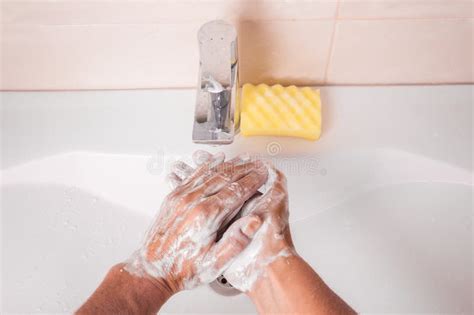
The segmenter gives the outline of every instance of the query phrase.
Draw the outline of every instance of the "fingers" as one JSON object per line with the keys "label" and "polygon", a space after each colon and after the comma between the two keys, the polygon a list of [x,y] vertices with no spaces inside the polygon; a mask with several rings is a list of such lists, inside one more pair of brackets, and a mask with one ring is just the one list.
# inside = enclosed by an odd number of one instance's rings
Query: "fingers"
{"label": "fingers", "polygon": [[286,177],[281,171],[277,169],[273,166],[271,166],[271,167],[272,172],[275,172],[275,179],[272,186],[273,189],[276,190],[287,193],[286,192],[287,190],[287,182]]}
{"label": "fingers", "polygon": [[218,172],[227,171],[232,171],[232,168],[237,166],[244,165],[251,162],[255,162],[262,163],[261,161],[256,159],[252,160],[252,159],[249,154],[245,153],[237,156],[231,159],[226,162],[221,164],[214,169]]}
{"label": "fingers", "polygon": [[223,152],[219,152],[215,154],[214,155],[206,151],[202,150],[198,150],[193,153],[192,157],[194,162],[196,166],[199,166],[209,162],[213,159],[220,160],[221,160],[221,164],[224,160],[225,156]]}
{"label": "fingers", "polygon": [[288,213],[280,210],[287,209],[288,195],[286,185],[286,178],[284,174],[273,166],[269,166],[268,173],[269,171],[268,179],[263,194],[257,197],[254,197],[250,200],[246,204],[242,210],[242,215],[256,214],[264,218],[266,217],[266,213],[270,214],[274,214],[282,220],[287,220]]}
{"label": "fingers", "polygon": [[[174,189],[177,187],[193,173],[197,170],[186,163],[179,161],[172,165],[171,173],[167,177],[168,182],[171,188]],[[194,164],[198,167],[207,163],[212,163],[214,159],[214,164],[219,164],[223,162],[225,158],[224,152],[219,152],[214,155],[206,151],[202,150],[198,150],[193,153],[192,157]]]}
{"label": "fingers", "polygon": [[166,176],[166,179],[171,189],[176,189],[183,181],[184,180],[190,176],[194,170],[192,167],[185,163],[181,161],[177,161],[172,164],[171,169],[171,173]]}
{"label": "fingers", "polygon": [[252,169],[263,166],[261,161],[251,161],[249,157],[244,159],[239,156],[227,162],[223,162],[225,157],[223,153],[218,153],[214,155],[211,155],[204,151],[197,151],[198,159],[202,156],[205,158],[210,158],[211,160],[200,166],[198,168],[188,179],[183,180],[183,184],[186,184],[189,189],[190,187],[193,191],[189,192],[187,188],[188,194],[194,196],[206,197],[215,193],[224,187],[228,183],[239,179],[249,173]]}
{"label": "fingers", "polygon": [[[246,194],[240,194],[240,190],[253,189],[253,185],[257,185],[250,180],[262,177],[262,181],[266,173],[263,163],[259,161],[255,161],[240,165],[224,167],[221,171],[206,177],[207,179],[199,185],[191,189],[182,189],[182,202],[190,203],[200,200],[200,208],[206,209],[208,214],[214,218],[219,218],[216,222],[222,224],[225,220],[221,222],[220,216],[225,217],[230,216],[229,220],[237,213],[235,212],[245,201]],[[241,183],[237,182],[253,172],[255,174]],[[213,196],[222,192],[222,194],[214,198]],[[251,185],[242,188],[239,187],[242,185]],[[222,213],[223,209],[227,212]],[[233,185],[230,187],[226,186]]]}
{"label": "fingers", "polygon": [[[208,164],[207,171],[209,177],[212,173],[212,168],[216,172],[223,170],[221,169],[232,168],[228,165],[236,166],[250,161],[250,155],[246,154],[242,154],[225,163],[223,163],[225,159],[225,153],[220,152],[213,154],[203,150],[198,150],[193,153],[192,159],[197,168]],[[171,173],[168,177],[168,181],[173,189],[175,188],[189,178],[196,170],[184,162],[178,161],[172,167]],[[205,167],[198,173],[196,177],[201,176],[206,173],[206,169]],[[222,164],[226,164],[222,167],[218,166]]]}
{"label": "fingers", "polygon": [[261,197],[263,194],[258,191],[251,197],[251,198],[246,201],[241,210],[241,215],[244,216],[251,214],[253,209],[254,209],[261,199]]}
{"label": "fingers", "polygon": [[230,160],[230,162],[232,162],[237,165],[240,164],[245,163],[251,161],[251,156],[247,153],[242,153]]}
{"label": "fingers", "polygon": [[263,166],[256,168],[240,179],[227,185],[218,192],[208,198],[205,202],[210,206],[209,208],[216,212],[216,223],[220,225],[225,222],[234,217],[245,201],[257,192],[257,191],[267,179],[268,173],[266,167]]}
{"label": "fingers", "polygon": [[268,172],[266,168],[262,166],[253,168],[247,175],[236,181],[231,183],[222,189],[216,194],[212,196],[219,200],[224,201],[225,206],[232,206],[235,202],[242,203],[251,197],[266,181],[268,176]]}
{"label": "fingers", "polygon": [[177,161],[172,165],[171,169],[172,173],[174,173],[179,179],[183,180],[187,178],[194,172],[194,168],[193,168],[186,163],[182,161]]}
{"label": "fingers", "polygon": [[268,171],[272,173],[272,180],[268,182],[269,186],[267,191],[263,194],[269,196],[274,199],[276,203],[277,202],[284,200],[282,199],[287,199],[288,195],[287,190],[287,183],[285,175],[280,171],[273,167]]}
{"label": "fingers", "polygon": [[250,163],[240,164],[241,163],[235,165],[231,162],[227,162],[218,167],[218,171],[207,179],[195,192],[205,197],[210,196],[218,192],[230,183],[237,181],[251,172],[264,166],[260,161],[248,162]]}
{"label": "fingers", "polygon": [[183,180],[182,184],[187,185],[193,187],[203,183],[206,178],[213,174],[213,169],[217,167],[222,164],[225,158],[224,153],[219,153],[212,156],[210,160],[203,164],[198,166],[196,170],[187,178]]}
{"label": "fingers", "polygon": [[191,167],[184,163],[176,163],[174,168],[178,173],[169,176],[171,184],[175,186],[180,185],[179,191],[175,192],[184,196],[182,202],[189,203],[204,198],[208,198],[200,203],[200,208],[207,209],[209,214],[215,218],[215,224],[218,225],[229,222],[236,214],[245,201],[254,195],[261,186],[266,182],[268,174],[267,167],[264,163],[259,160],[252,161],[249,155],[241,155],[226,162],[222,162],[224,157],[222,154],[213,155],[204,151],[197,151],[193,157],[199,162],[207,161],[193,172]]}
{"label": "fingers", "polygon": [[212,156],[212,154],[206,151],[202,150],[198,150],[194,152],[192,156],[193,161],[197,167],[198,166],[201,165],[211,160]]}
{"label": "fingers", "polygon": [[174,189],[180,185],[182,181],[175,173],[171,173],[167,175],[166,179],[168,183],[172,190],[173,189]]}
{"label": "fingers", "polygon": [[249,216],[243,217],[232,224],[224,234],[220,241],[214,245],[209,254],[209,260],[213,262],[212,268],[215,272],[212,278],[215,278],[224,272],[236,256],[246,249],[262,225],[262,221],[257,215],[251,215]]}

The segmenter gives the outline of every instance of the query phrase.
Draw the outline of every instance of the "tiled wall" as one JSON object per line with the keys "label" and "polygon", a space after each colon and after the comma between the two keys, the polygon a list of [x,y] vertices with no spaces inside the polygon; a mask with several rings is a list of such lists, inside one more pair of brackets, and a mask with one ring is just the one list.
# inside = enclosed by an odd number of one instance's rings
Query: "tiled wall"
{"label": "tiled wall", "polygon": [[235,23],[239,31],[241,82],[299,84],[383,84],[460,83],[473,82],[473,0],[204,0],[1,0],[1,88],[5,90],[117,89],[126,88],[194,87],[197,81],[198,57],[196,34],[200,25],[209,20],[219,18]]}

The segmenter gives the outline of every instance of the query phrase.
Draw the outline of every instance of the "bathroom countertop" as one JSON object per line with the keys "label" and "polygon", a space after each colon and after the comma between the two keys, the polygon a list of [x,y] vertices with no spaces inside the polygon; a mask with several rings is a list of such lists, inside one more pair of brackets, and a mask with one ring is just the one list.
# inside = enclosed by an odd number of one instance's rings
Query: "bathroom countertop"
{"label": "bathroom countertop", "polygon": [[[138,245],[141,237],[168,190],[164,178],[171,163],[178,158],[188,160],[195,149],[223,150],[229,157],[244,151],[271,159],[287,174],[290,198],[290,224],[297,250],[340,295],[359,311],[367,313],[470,313],[472,309],[472,135],[473,86],[323,87],[321,91],[323,102],[323,133],[319,141],[271,137],[237,138],[231,146],[208,147],[191,143],[195,90],[155,90],[64,92],[1,92],[2,232],[2,313],[45,313],[72,312],[92,292],[110,266],[127,258]],[[164,309],[164,313],[254,313],[254,308],[243,295],[224,298],[206,286],[190,292],[183,292],[172,298]]]}

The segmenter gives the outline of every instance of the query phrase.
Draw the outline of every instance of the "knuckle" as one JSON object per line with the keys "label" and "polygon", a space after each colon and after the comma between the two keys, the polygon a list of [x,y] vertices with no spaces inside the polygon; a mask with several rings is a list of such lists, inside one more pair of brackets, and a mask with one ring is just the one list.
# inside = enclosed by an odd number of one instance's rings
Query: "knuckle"
{"label": "knuckle", "polygon": [[211,203],[207,206],[207,212],[210,213],[215,213],[219,212],[221,208],[220,203],[213,203],[215,202]]}
{"label": "knuckle", "polygon": [[286,184],[286,175],[285,177],[284,173],[277,169],[275,169],[275,171],[277,175],[277,179],[281,181],[284,184]]}
{"label": "knuckle", "polygon": [[214,213],[219,211],[220,207],[219,208],[219,203],[214,200],[211,200],[215,198],[210,198],[198,204],[196,207],[198,210],[199,211],[208,214]]}
{"label": "knuckle", "polygon": [[273,199],[278,202],[281,202],[286,200],[287,198],[287,194],[285,192],[281,191],[273,191],[272,194],[272,199]]}
{"label": "knuckle", "polygon": [[208,208],[201,204],[197,204],[199,205],[195,205],[190,211],[190,215],[193,219],[195,221],[203,220],[206,221],[208,220]]}
{"label": "knuckle", "polygon": [[191,192],[189,193],[187,193],[183,195],[181,199],[183,203],[190,203],[193,199],[193,193]]}
{"label": "knuckle", "polygon": [[234,252],[239,252],[241,251],[247,246],[248,242],[247,238],[245,236],[241,235],[233,237],[232,237],[230,241],[233,249],[236,251]]}
{"label": "knuckle", "polygon": [[203,212],[206,208],[204,204],[200,203],[199,203],[195,205],[192,209],[193,212],[197,212],[198,213]]}
{"label": "knuckle", "polygon": [[236,195],[236,196],[240,197],[244,195],[245,194],[245,190],[244,186],[237,182],[233,182],[233,183],[229,185],[229,191]]}

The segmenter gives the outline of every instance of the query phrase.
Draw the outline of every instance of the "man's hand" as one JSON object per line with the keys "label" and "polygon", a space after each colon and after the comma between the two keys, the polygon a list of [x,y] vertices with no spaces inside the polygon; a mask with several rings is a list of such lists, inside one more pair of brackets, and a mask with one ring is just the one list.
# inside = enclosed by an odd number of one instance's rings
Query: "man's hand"
{"label": "man's hand", "polygon": [[[224,163],[224,155],[213,155],[199,150],[193,157],[198,167],[195,169],[182,162],[176,164],[169,178],[175,188],[166,198],[159,214],[147,235],[143,246],[124,264],[113,267],[104,281],[84,305],[78,310],[77,314],[155,314],[169,297],[178,291],[213,281],[216,277],[223,273],[233,286],[247,293],[257,307],[260,314],[280,313],[319,314],[354,314],[353,310],[329,288],[307,263],[295,253],[289,230],[288,219],[288,198],[285,176],[268,163],[253,161],[247,156],[240,156]],[[222,238],[217,237],[224,231]]]}
{"label": "man's hand", "polygon": [[[268,172],[268,182],[259,190],[263,192],[255,193],[247,202],[239,214],[240,218],[257,217],[264,222],[262,226],[253,238],[251,246],[245,249],[228,267],[224,274],[227,280],[236,288],[242,291],[249,291],[259,277],[263,275],[267,266],[280,257],[288,257],[295,254],[290,234],[288,222],[288,198],[285,175],[268,162],[264,162]],[[168,177],[173,187],[181,184],[192,172],[192,167],[181,162]],[[193,156],[194,164],[199,165],[207,163],[220,157],[220,155],[214,156],[206,151],[197,151]],[[234,158],[233,163],[250,163],[250,157],[245,155]]]}
{"label": "man's hand", "polygon": [[216,242],[217,231],[235,216],[244,203],[266,182],[268,174],[267,169],[260,161],[251,161],[245,162],[240,159],[236,159],[223,163],[223,156],[215,156],[193,170],[183,163],[178,163],[175,168],[181,177],[186,176],[166,198],[163,203],[159,214],[147,235],[142,248],[137,251],[127,263],[125,269],[134,275],[154,278],[165,282],[174,291],[193,288],[201,284],[211,282],[228,268],[234,258],[246,248],[263,222],[257,215],[245,216],[236,221],[229,227],[220,240]]}
{"label": "man's hand", "polygon": [[242,217],[251,216],[258,216],[263,222],[262,226],[252,240],[252,245],[243,251],[232,263],[224,273],[227,280],[235,287],[244,292],[251,290],[259,278],[265,275],[266,267],[278,259],[295,255],[295,251],[291,238],[288,221],[289,216],[288,207],[288,197],[286,185],[286,179],[283,173],[276,169],[268,163],[269,180],[265,187],[263,187],[263,194],[254,196],[244,207],[241,212]]}
{"label": "man's hand", "polygon": [[[353,310],[329,288],[310,266],[296,253],[290,235],[288,220],[288,196],[285,176],[266,161],[268,173],[268,180],[264,186],[248,200],[239,214],[243,218],[256,215],[263,223],[254,236],[250,245],[239,254],[235,258],[224,272],[226,279],[235,287],[243,291],[251,298],[260,314],[356,314]],[[179,185],[186,177],[186,172],[177,170],[169,177],[175,185]],[[216,157],[202,151],[196,153],[194,157],[195,162],[209,161]],[[250,161],[249,157],[239,159]]]}

